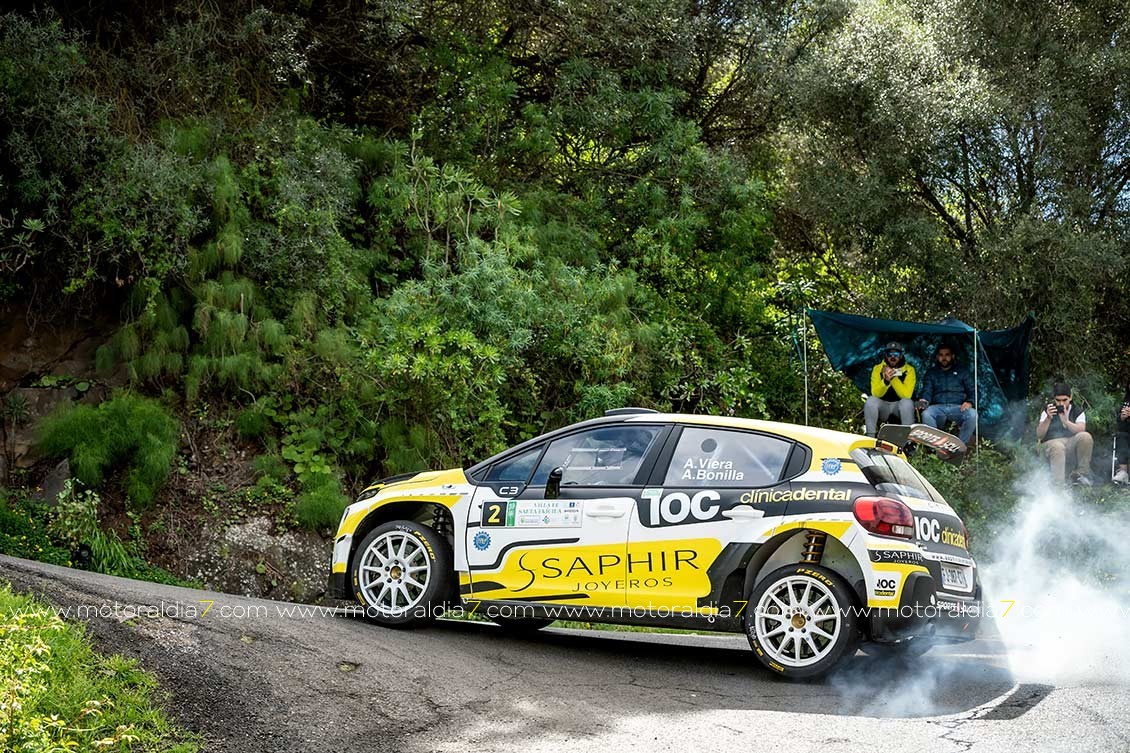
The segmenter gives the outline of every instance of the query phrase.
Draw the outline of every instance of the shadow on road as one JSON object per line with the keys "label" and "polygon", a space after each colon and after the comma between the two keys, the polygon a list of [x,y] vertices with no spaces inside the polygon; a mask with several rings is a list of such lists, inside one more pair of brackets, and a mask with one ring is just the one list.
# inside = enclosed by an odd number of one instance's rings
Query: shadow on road
{"label": "shadow on road", "polygon": [[[909,661],[856,655],[832,675],[817,681],[791,682],[778,679],[755,662],[742,636],[721,637],[590,631],[581,632],[552,630],[518,636],[506,634],[492,624],[443,620],[429,631],[470,635],[483,644],[483,651],[505,651],[511,664],[521,657],[542,657],[539,663],[548,683],[557,674],[586,677],[592,683],[604,678],[614,683],[630,677],[629,685],[657,690],[645,696],[649,713],[688,709],[688,694],[709,699],[710,708],[758,710],[833,715],[900,718],[948,715],[971,711],[1009,692],[1016,684],[1000,658],[971,656],[964,646],[938,647],[924,657]],[[1025,697],[1036,700],[1014,710],[1023,714],[1047,693],[1028,692]]]}

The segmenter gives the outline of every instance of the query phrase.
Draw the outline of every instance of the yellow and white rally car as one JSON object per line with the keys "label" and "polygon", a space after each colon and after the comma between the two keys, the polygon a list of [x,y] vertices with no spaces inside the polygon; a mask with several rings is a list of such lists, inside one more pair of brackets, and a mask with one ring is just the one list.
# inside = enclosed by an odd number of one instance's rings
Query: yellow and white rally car
{"label": "yellow and white rally car", "polygon": [[512,629],[537,629],[557,619],[745,632],[757,658],[768,668],[791,679],[821,675],[858,648],[917,653],[939,640],[972,640],[981,616],[981,587],[963,523],[937,491],[907,462],[900,447],[915,441],[942,454],[959,458],[966,448],[953,436],[922,425],[886,427],[878,439],[790,424],[716,416],[660,414],[642,409],[623,409],[534,438],[469,468],[403,475],[376,483],[345,511],[335,538],[329,595],[358,600],[371,620],[389,626],[420,625],[453,608],[473,611]]}

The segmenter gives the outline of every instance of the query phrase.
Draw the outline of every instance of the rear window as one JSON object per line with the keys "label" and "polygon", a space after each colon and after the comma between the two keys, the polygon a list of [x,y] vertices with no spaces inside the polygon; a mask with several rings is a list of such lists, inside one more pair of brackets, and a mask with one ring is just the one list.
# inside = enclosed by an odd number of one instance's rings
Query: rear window
{"label": "rear window", "polygon": [[793,445],[788,441],[773,436],[708,427],[688,427],[683,429],[663,484],[669,487],[758,487],[777,483]]}
{"label": "rear window", "polygon": [[907,496],[946,504],[944,498],[925,478],[904,459],[895,455],[875,449],[857,449],[850,454],[867,479],[880,493]]}

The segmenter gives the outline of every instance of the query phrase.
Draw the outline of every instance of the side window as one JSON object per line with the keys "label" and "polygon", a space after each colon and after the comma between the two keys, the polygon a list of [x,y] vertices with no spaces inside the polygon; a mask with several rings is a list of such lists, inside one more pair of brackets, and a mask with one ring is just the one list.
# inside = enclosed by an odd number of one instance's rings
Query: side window
{"label": "side window", "polygon": [[688,427],[683,430],[666,475],[664,487],[757,487],[777,483],[793,443],[783,439],[759,434],[710,428]]}
{"label": "side window", "polygon": [[659,426],[630,426],[622,424],[594,429],[567,436],[550,444],[533,478],[532,485],[544,485],[552,468],[561,466],[564,470],[562,485],[591,486],[631,485],[648,450],[660,432]]}
{"label": "side window", "polygon": [[524,483],[528,480],[545,445],[539,445],[535,447],[509,459],[499,462],[492,466],[485,480],[489,482],[511,482]]}

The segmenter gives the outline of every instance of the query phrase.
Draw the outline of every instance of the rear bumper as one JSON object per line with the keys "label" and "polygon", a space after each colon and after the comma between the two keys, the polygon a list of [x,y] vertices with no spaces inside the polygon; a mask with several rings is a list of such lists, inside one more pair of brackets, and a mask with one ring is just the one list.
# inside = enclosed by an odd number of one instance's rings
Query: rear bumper
{"label": "rear bumper", "polygon": [[975,639],[983,615],[981,585],[977,581],[971,595],[961,596],[936,589],[934,578],[929,573],[917,572],[908,576],[898,608],[872,608],[870,616],[871,638],[881,642],[896,641],[911,637],[929,636],[940,641],[957,642]]}

